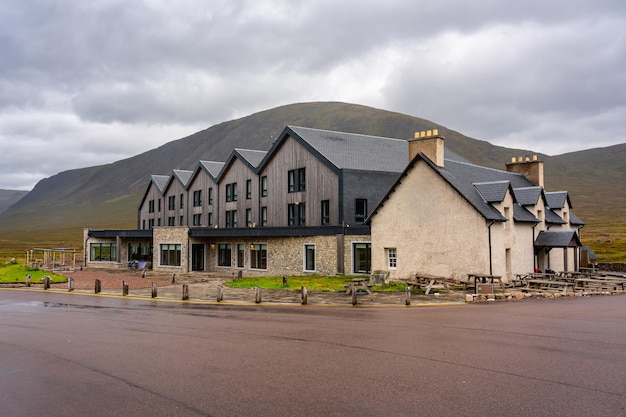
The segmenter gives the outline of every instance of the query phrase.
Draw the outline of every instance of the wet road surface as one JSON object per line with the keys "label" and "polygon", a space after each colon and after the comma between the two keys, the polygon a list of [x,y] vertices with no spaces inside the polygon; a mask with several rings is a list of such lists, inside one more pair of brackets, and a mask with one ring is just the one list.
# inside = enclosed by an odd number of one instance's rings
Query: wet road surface
{"label": "wet road surface", "polygon": [[626,416],[626,296],[589,297],[418,308],[239,306],[206,305],[0,290],[0,416],[419,416]]}

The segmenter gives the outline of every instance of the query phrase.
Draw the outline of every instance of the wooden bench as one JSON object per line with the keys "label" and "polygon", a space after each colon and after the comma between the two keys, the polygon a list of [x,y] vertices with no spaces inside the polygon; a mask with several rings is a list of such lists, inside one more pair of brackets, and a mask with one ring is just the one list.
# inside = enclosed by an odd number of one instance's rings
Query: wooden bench
{"label": "wooden bench", "polygon": [[367,279],[363,278],[354,278],[349,281],[345,286],[346,290],[346,295],[351,295],[353,290],[358,293],[359,290],[364,290],[368,294],[372,294],[370,287],[367,282]]}
{"label": "wooden bench", "polygon": [[598,293],[603,292],[624,292],[626,289],[626,281],[622,280],[618,280],[607,278],[598,277],[594,278],[579,278],[575,280],[575,290]]}
{"label": "wooden bench", "polygon": [[573,292],[574,288],[573,282],[553,280],[529,279],[525,288],[522,289],[522,291],[530,292],[534,291],[539,292],[558,292],[567,293],[567,289],[570,288]]}

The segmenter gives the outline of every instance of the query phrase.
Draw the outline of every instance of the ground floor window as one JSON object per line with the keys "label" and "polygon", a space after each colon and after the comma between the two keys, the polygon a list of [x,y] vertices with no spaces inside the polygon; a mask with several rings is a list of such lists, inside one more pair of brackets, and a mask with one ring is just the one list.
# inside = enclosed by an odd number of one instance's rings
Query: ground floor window
{"label": "ground floor window", "polygon": [[226,267],[230,267],[232,265],[231,254],[231,244],[222,243],[218,245],[218,266]]}
{"label": "ground floor window", "polygon": [[165,266],[181,266],[181,244],[160,244],[160,265]]}
{"label": "ground floor window", "polygon": [[316,269],[315,258],[315,245],[311,244],[305,244],[304,247],[304,270],[307,271],[315,271]]}
{"label": "ground floor window", "polygon": [[240,268],[244,268],[245,264],[245,245],[242,243],[238,244],[237,245],[237,267]]}
{"label": "ground floor window", "polygon": [[367,242],[361,243],[353,243],[353,273],[365,273],[369,274],[371,271],[371,243]]}
{"label": "ground floor window", "polygon": [[386,254],[388,266],[389,269],[396,269],[397,267],[397,252],[396,248],[387,248],[386,250]]}
{"label": "ground floor window", "polygon": [[90,261],[117,261],[117,248],[115,243],[90,243]]}
{"label": "ground floor window", "polygon": [[267,269],[267,244],[250,244],[250,269]]}
{"label": "ground floor window", "polygon": [[148,242],[130,242],[128,245],[128,260],[131,261],[133,260],[138,261],[148,261],[152,259],[152,243]]}

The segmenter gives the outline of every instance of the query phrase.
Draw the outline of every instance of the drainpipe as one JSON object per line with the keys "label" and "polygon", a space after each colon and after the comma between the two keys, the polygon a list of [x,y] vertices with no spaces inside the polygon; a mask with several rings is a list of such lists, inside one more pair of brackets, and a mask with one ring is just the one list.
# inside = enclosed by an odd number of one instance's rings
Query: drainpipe
{"label": "drainpipe", "polygon": [[491,221],[491,222],[488,226],[488,230],[489,250],[489,274],[493,276],[492,263],[492,245],[491,232],[491,228],[495,222],[496,221]]}
{"label": "drainpipe", "polygon": [[537,227],[538,223],[535,223],[532,228],[532,247],[531,245],[533,252],[533,272],[536,271],[537,267],[537,254],[534,247],[535,235],[535,228]]}

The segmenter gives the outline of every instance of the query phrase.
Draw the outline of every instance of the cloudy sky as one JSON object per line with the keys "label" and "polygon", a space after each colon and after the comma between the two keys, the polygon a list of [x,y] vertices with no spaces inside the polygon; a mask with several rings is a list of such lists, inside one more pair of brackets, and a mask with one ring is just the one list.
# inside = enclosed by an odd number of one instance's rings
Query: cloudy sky
{"label": "cloudy sky", "polygon": [[494,144],[527,149],[552,155],[626,142],[626,3],[622,0],[404,0],[176,0],[3,0],[0,4],[0,189],[31,189],[39,180],[69,169],[103,164],[129,157],[218,123],[289,103],[315,101],[339,101],[350,102],[422,117]]}

